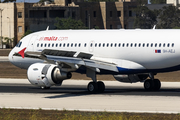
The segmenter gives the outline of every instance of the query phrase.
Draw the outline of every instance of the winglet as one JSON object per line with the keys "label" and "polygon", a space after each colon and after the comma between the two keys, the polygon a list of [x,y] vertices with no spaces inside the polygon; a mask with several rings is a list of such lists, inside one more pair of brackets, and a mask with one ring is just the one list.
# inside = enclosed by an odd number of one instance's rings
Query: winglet
{"label": "winglet", "polygon": [[49,26],[48,25],[46,31],[50,30],[49,29]]}
{"label": "winglet", "polygon": [[153,30],[156,28],[156,25],[154,25]]}
{"label": "winglet", "polygon": [[22,49],[22,50],[18,52],[22,57],[23,59],[24,57],[24,51],[27,49],[26,48]]}

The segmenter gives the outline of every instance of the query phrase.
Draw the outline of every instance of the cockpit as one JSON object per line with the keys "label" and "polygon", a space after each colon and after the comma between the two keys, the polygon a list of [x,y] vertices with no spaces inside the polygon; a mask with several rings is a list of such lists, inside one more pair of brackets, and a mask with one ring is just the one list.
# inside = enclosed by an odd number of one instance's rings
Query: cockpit
{"label": "cockpit", "polygon": [[21,41],[15,46],[17,47],[21,47],[22,41]]}

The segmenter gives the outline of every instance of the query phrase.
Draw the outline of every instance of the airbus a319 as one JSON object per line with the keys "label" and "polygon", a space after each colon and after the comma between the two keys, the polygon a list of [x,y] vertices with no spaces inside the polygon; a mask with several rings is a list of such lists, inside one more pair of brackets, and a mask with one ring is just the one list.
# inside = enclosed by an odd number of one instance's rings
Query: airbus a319
{"label": "airbus a319", "polygon": [[86,75],[93,80],[87,86],[88,91],[92,93],[97,92],[102,92],[105,90],[105,86],[103,82],[96,79],[96,74],[109,74],[113,75],[115,79],[121,82],[131,83],[140,82],[144,82],[144,88],[147,90],[159,90],[161,86],[160,80],[154,78],[155,75],[159,73],[164,72],[176,71],[180,69],[180,51],[179,30],[47,30],[33,33],[22,38],[16,46],[12,50],[9,55],[9,59],[11,63],[20,68],[27,69],[27,76],[30,83],[34,85],[38,86],[44,89],[49,88],[54,85],[61,85],[64,79],[70,79],[72,75],[71,72],[78,72]]}

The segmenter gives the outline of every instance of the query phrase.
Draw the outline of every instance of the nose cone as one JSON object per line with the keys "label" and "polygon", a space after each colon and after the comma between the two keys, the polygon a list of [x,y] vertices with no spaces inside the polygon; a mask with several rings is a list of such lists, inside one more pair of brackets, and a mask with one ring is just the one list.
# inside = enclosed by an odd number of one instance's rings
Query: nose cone
{"label": "nose cone", "polygon": [[13,59],[14,49],[12,49],[9,54],[8,57],[10,62],[13,63]]}

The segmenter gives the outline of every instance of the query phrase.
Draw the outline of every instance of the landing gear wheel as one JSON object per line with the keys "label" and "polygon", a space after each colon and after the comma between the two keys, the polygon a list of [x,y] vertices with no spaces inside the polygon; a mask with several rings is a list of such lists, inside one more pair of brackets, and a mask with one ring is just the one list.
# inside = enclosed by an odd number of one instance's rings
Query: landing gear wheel
{"label": "landing gear wheel", "polygon": [[93,82],[89,82],[89,83],[87,87],[87,88],[90,93],[94,93],[97,92],[98,87],[97,84],[98,83]]}
{"label": "landing gear wheel", "polygon": [[153,90],[153,81],[149,79],[144,82],[144,86],[145,90],[149,91]]}
{"label": "landing gear wheel", "polygon": [[48,89],[50,89],[50,87],[41,86],[42,91],[43,90]]}
{"label": "landing gear wheel", "polygon": [[161,88],[161,81],[160,83],[159,79],[155,79],[153,80],[154,84],[154,90],[157,91]]}
{"label": "landing gear wheel", "polygon": [[98,88],[98,92],[102,92],[100,93],[104,92],[105,88],[105,86],[103,82],[102,81],[98,81],[97,84]]}

